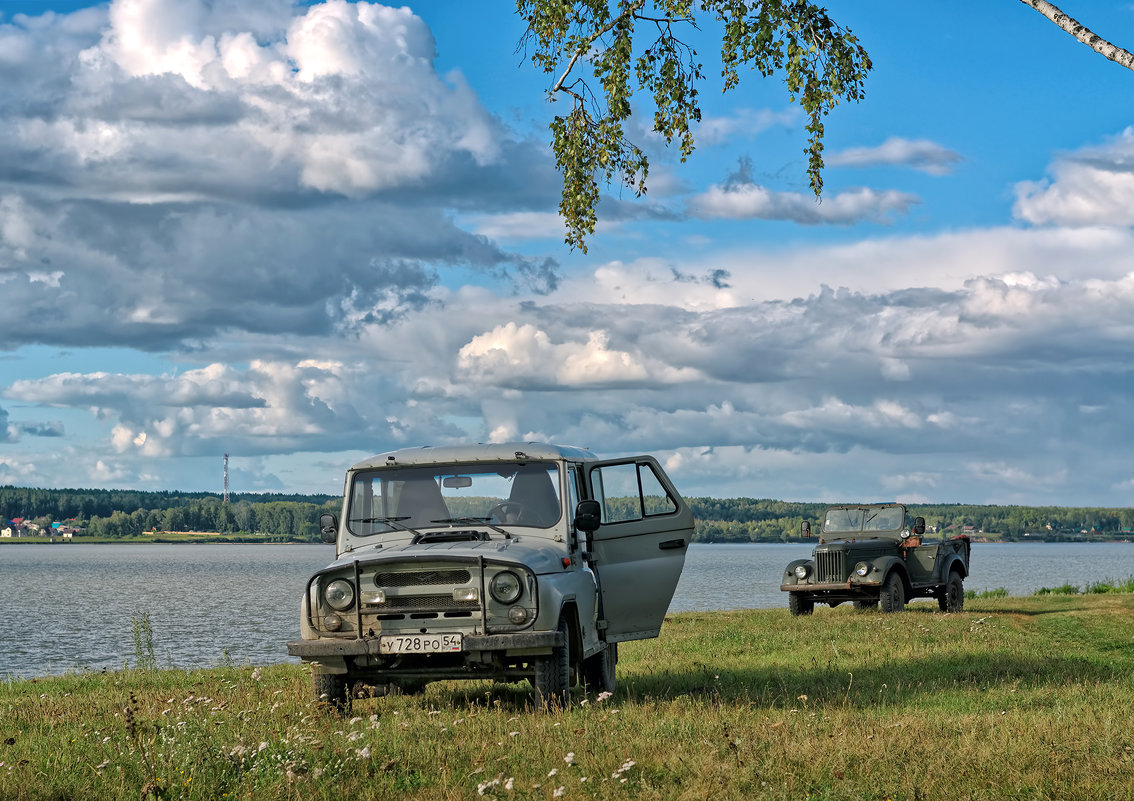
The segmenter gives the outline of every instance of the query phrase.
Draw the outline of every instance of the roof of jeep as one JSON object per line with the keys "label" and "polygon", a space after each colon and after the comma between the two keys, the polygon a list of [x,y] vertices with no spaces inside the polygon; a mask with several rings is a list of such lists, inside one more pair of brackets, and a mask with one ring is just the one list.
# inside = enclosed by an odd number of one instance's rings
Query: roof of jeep
{"label": "roof of jeep", "polygon": [[401,449],[378,454],[353,465],[351,470],[398,466],[476,462],[483,461],[519,461],[567,459],[577,461],[598,459],[594,453],[584,448],[535,442],[510,442],[506,443],[427,446]]}

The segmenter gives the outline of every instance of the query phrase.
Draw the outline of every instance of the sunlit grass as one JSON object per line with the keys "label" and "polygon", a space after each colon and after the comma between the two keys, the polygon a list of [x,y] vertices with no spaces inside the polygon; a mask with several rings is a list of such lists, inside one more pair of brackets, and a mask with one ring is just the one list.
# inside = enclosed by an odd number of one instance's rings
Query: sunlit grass
{"label": "sunlit grass", "polygon": [[572,709],[534,713],[524,686],[438,682],[422,695],[359,700],[342,716],[312,702],[308,672],[298,665],[224,667],[201,671],[129,670],[0,683],[0,799],[473,799],[980,799],[1134,799],[1134,594],[1102,594],[969,600],[963,613],[941,614],[934,603],[918,602],[896,616],[821,606],[812,617],[791,618],[786,609],[678,614],[668,620],[659,639],[622,645],[618,692],[608,699],[576,693]]}

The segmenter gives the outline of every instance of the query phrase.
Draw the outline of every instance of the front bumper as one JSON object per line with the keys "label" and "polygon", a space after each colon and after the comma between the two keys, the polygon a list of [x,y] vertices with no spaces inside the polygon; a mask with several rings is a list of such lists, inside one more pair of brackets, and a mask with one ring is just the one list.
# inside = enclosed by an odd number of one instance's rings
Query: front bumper
{"label": "front bumper", "polygon": [[791,584],[787,583],[781,584],[780,590],[787,592],[803,592],[807,593],[818,592],[853,592],[857,590],[870,591],[877,591],[881,586],[881,581],[863,580],[838,583],[805,583]]}

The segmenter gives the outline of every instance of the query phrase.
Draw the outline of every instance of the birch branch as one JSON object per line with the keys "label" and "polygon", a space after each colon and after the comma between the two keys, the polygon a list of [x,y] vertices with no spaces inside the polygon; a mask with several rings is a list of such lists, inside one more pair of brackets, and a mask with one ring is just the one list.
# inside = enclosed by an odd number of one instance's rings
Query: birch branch
{"label": "birch branch", "polygon": [[1134,54],[1111,43],[1095,34],[1076,20],[1065,14],[1057,7],[1045,0],[1020,0],[1033,8],[1076,39],[1110,60],[1128,69],[1134,70]]}

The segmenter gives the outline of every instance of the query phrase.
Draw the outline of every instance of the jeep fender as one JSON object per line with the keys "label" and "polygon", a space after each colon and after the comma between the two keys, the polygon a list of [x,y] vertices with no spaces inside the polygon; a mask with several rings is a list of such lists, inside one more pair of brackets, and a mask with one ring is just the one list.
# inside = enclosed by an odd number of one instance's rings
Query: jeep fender
{"label": "jeep fender", "polygon": [[951,572],[955,570],[959,573],[962,579],[967,577],[968,573],[967,566],[962,558],[956,554],[950,554],[942,566],[942,571],[940,575],[941,581],[947,581]]}
{"label": "jeep fender", "polygon": [[878,576],[878,585],[880,586],[885,583],[886,579],[892,572],[896,572],[902,580],[907,596],[911,593],[911,583],[908,572],[903,560],[899,557],[889,556],[876,559],[873,563]]}
{"label": "jeep fender", "polygon": [[812,559],[797,559],[790,562],[785,569],[782,581],[783,585],[792,584],[807,584],[806,580],[801,582],[795,574],[794,569],[800,565],[806,565],[809,569],[808,578],[814,577],[814,567]]}

